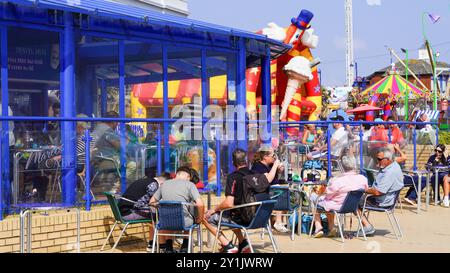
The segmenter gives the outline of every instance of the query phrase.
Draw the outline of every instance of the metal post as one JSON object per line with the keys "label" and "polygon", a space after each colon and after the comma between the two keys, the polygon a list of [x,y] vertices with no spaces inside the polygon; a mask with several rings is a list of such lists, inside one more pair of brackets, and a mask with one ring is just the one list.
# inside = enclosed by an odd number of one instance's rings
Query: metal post
{"label": "metal post", "polygon": [[101,115],[102,117],[106,115],[107,109],[107,88],[106,81],[102,79],[100,80],[101,94]]}
{"label": "metal post", "polygon": [[[2,156],[0,160],[0,220],[3,220],[3,214],[5,207],[3,206],[5,202],[8,209],[9,197],[8,191],[9,169],[9,121],[1,121],[2,126],[1,126],[3,133],[0,134],[0,153]],[[3,26],[0,30],[1,40],[0,38],[1,74],[1,116],[8,116],[8,104],[9,100],[8,79],[8,59],[7,36],[7,28]],[[8,173],[8,176],[5,175]]]}
{"label": "metal post", "polygon": [[360,145],[359,149],[360,163],[360,170],[361,174],[363,170],[364,169],[363,154],[363,135],[362,124],[359,125],[360,128],[359,133],[360,141],[359,145]]}
{"label": "metal post", "polygon": [[[416,138],[416,128],[413,128],[413,150],[414,158],[413,169],[414,171],[417,170],[417,155]],[[419,184],[421,183],[420,181]]]}
{"label": "metal post", "polygon": [[[244,108],[244,112],[246,112],[246,93],[247,95],[246,88],[246,42],[244,38],[240,38],[238,42],[239,50],[237,57],[237,80],[236,101],[236,105]],[[242,149],[246,151],[248,150],[248,133],[247,126],[245,120],[237,120],[237,128],[236,132],[237,138],[237,146]]]}
{"label": "metal post", "polygon": [[[202,49],[201,54],[201,87],[202,95],[201,93],[202,103],[202,123],[201,130],[202,134],[203,158],[203,183],[206,185],[209,180],[208,175],[208,152],[209,148],[208,141],[206,138],[204,131],[205,126],[205,122],[203,120],[206,108],[209,104],[210,93],[209,86],[209,76],[207,72],[207,62],[206,49]],[[196,135],[194,131],[194,136]]]}
{"label": "metal post", "polygon": [[330,142],[331,137],[329,127],[327,127],[327,146],[328,150],[327,154],[328,168],[328,173],[329,177],[332,177],[331,158],[331,140]]}
{"label": "metal post", "polygon": [[[71,12],[64,12],[64,27],[63,42],[61,45],[64,58],[60,58],[63,64],[62,68],[63,78],[61,81],[61,113],[63,117],[75,117],[75,71],[74,67],[75,61],[75,48],[73,22],[73,17]],[[76,201],[76,194],[75,190],[76,186],[76,173],[75,169],[76,161],[76,150],[74,141],[75,137],[75,122],[71,121],[62,121],[61,136],[63,146],[62,163],[62,174],[63,178],[62,199],[63,203],[74,205]]]}
{"label": "metal post", "polygon": [[91,178],[90,158],[90,144],[91,138],[89,130],[86,130],[85,133],[85,184],[85,190],[86,210],[90,212],[91,204],[91,193],[90,184]]}
{"label": "metal post", "polygon": [[[163,76],[163,115],[164,119],[169,119],[169,111],[168,88],[168,55],[167,46],[163,45],[162,48],[162,54]],[[163,131],[164,137],[164,170],[168,173],[170,170],[170,155],[169,132],[169,123],[166,121],[164,121]]]}
{"label": "metal post", "polygon": [[266,117],[262,117],[266,119],[266,128],[265,132],[268,133],[268,137],[262,141],[265,143],[271,143],[272,133],[272,128],[271,123],[272,119],[271,108],[271,75],[270,70],[271,60],[270,49],[268,46],[266,50],[266,55],[262,59],[261,73],[262,81],[262,105],[266,107]]}
{"label": "metal post", "polygon": [[440,144],[439,143],[439,127],[440,126],[436,125],[436,136],[435,134],[436,138],[436,145]]}
{"label": "metal post", "polygon": [[162,170],[162,163],[161,140],[161,135],[160,128],[158,128],[157,131],[157,175],[159,176],[161,174]]}
{"label": "metal post", "polygon": [[215,138],[216,146],[216,171],[217,189],[216,194],[219,198],[221,194],[221,161],[220,142],[220,137],[217,129],[216,134],[216,140]]}
{"label": "metal post", "polygon": [[[125,62],[125,56],[124,58],[125,50],[124,40],[119,40],[118,44],[119,48],[119,92],[119,118],[126,118],[125,107],[125,68],[124,70]],[[121,193],[124,193],[126,189],[126,170],[127,166],[126,149],[126,130],[125,123],[121,122],[119,125],[120,135],[120,162],[121,184]]]}
{"label": "metal post", "polygon": [[409,50],[405,49],[406,57],[406,65],[405,76],[406,80],[405,87],[405,121],[408,121],[408,116],[409,111],[408,106],[409,95],[408,86],[408,66],[409,62],[408,55],[408,51]]}

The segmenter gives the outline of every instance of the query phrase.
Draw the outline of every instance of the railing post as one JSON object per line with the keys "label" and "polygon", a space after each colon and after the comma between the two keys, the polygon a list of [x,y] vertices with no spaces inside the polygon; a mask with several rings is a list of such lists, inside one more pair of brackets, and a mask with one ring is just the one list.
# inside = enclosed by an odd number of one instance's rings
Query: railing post
{"label": "railing post", "polygon": [[416,155],[417,157],[416,136],[416,129],[414,126],[413,131],[413,153],[414,157],[413,166],[413,170],[417,170],[417,160]]}
{"label": "railing post", "polygon": [[360,173],[362,173],[364,168],[363,155],[363,146],[364,148],[363,141],[363,135],[362,124],[359,124],[359,135],[360,141],[359,145],[360,145],[359,149],[360,163]]}
{"label": "railing post", "polygon": [[436,136],[435,134],[436,140],[436,145],[440,144],[439,143],[439,127],[440,126],[436,125]]}
{"label": "railing post", "polygon": [[221,158],[220,139],[219,130],[217,130],[216,133],[216,171],[217,189],[216,194],[219,198],[221,194]]}
{"label": "railing post", "polygon": [[[328,173],[329,177],[332,177],[332,172],[331,155],[331,143],[330,139],[331,137],[330,133],[329,126],[327,126],[327,147],[328,153],[327,151]],[[329,125],[328,122],[327,125]]]}
{"label": "railing post", "polygon": [[158,176],[161,174],[162,170],[162,159],[161,142],[161,131],[159,127],[157,130],[157,174]]}
{"label": "railing post", "polygon": [[91,174],[90,153],[90,144],[91,138],[89,130],[87,129],[84,136],[85,140],[85,190],[86,210],[90,212],[91,204],[91,191],[90,186],[91,178]]}

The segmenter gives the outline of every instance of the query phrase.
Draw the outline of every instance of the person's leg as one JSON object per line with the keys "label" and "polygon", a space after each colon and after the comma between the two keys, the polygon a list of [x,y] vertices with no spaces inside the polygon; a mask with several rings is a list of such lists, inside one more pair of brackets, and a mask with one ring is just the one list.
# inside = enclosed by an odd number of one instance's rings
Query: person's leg
{"label": "person's leg", "polygon": [[[207,221],[203,221],[203,224],[212,235],[215,236],[217,235],[217,230],[216,226],[212,224]],[[219,242],[224,246],[229,244],[230,242],[224,235],[222,232],[218,237]],[[242,233],[241,234],[241,238],[243,238]],[[211,217],[213,217],[212,215]]]}
{"label": "person's leg", "polygon": [[327,213],[326,215],[327,217],[328,225],[328,229],[330,232],[333,228],[334,230],[334,224],[335,214],[333,213]]}
{"label": "person's leg", "polygon": [[442,204],[446,207],[448,207],[450,206],[449,202],[450,184],[450,176],[445,176],[443,180],[444,195],[443,202]]}
{"label": "person's leg", "polygon": [[314,221],[315,230],[316,234],[319,230],[320,232],[323,228],[321,221],[321,217],[320,214],[315,214],[314,216],[313,223]]}

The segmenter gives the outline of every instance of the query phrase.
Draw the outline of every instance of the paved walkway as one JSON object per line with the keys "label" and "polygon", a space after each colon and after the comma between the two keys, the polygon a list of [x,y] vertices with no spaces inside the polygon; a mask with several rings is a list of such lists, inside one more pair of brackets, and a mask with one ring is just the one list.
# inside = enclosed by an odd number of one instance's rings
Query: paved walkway
{"label": "paved walkway", "polygon": [[[450,252],[450,209],[437,206],[430,205],[429,211],[424,211],[419,215],[412,206],[403,205],[403,212],[399,209],[396,213],[404,235],[400,240],[396,239],[394,234],[391,229],[387,215],[383,213],[372,213],[370,219],[377,230],[376,234],[365,241],[356,237],[345,241],[345,243],[340,242],[339,239],[322,238],[318,239],[310,238],[305,234],[300,237],[296,236],[294,241],[291,241],[288,235],[277,233],[275,235],[280,251],[284,253],[322,252],[332,252],[341,253],[360,252],[364,253],[377,252]],[[265,241],[261,240],[260,235],[252,235],[252,238],[256,252],[268,253],[272,252],[272,250],[268,236],[265,236]],[[114,252],[145,252],[145,245],[143,242],[132,245],[124,245],[117,248]],[[356,230],[356,218],[354,218],[352,229]],[[211,250],[205,246],[204,252],[210,252]],[[204,232],[204,240],[206,240],[206,235]],[[194,251],[198,251],[197,247]]]}

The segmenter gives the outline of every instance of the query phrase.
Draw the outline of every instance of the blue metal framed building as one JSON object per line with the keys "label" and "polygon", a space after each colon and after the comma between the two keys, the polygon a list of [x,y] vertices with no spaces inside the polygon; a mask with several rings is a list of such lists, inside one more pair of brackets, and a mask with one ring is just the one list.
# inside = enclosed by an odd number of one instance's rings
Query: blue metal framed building
{"label": "blue metal framed building", "polygon": [[[114,90],[118,95],[118,111],[120,119],[125,119],[129,88],[131,84],[163,82],[163,111],[151,121],[162,126],[163,143],[168,143],[169,137],[169,104],[168,95],[170,91],[169,81],[196,78],[201,79],[202,110],[209,104],[209,78],[218,75],[227,75],[227,92],[236,94],[228,96],[230,104],[246,106],[246,89],[245,72],[248,67],[262,66],[262,101],[270,107],[270,60],[287,51],[288,46],[261,35],[221,26],[159,13],[102,0],[13,0],[0,2],[1,117],[8,117],[8,106],[13,106],[16,131],[21,122],[33,120],[33,129],[47,134],[45,121],[53,120],[60,123],[60,142],[62,146],[62,190],[61,203],[76,204],[75,190],[76,182],[75,121],[76,115],[82,113],[90,117],[103,117],[108,110],[107,90]],[[1,141],[1,211],[9,213],[11,198],[11,161],[9,141],[9,119],[2,119]],[[50,102],[49,90],[59,93],[61,113],[54,118],[48,111]],[[126,171],[125,138],[121,138],[120,167],[123,175]],[[169,158],[169,147],[164,145],[164,168],[168,168]],[[237,141],[234,145],[245,148],[247,141]],[[122,122],[120,129],[124,136],[125,127]],[[122,185],[126,185],[125,176],[122,175]],[[236,126],[246,126],[237,121]],[[207,145],[203,139],[203,148]],[[134,121],[150,121],[138,119]],[[203,169],[207,170],[206,162]]]}

